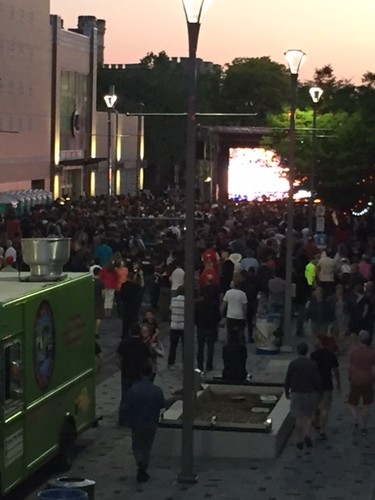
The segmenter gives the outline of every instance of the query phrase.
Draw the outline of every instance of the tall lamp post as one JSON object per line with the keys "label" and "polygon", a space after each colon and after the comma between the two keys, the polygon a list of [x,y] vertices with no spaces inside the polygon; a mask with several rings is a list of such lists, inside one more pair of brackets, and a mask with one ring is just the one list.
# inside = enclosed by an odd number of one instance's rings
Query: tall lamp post
{"label": "tall lamp post", "polygon": [[107,168],[107,208],[109,209],[111,205],[111,197],[113,193],[113,169],[112,146],[112,112],[114,109],[115,104],[117,100],[117,96],[115,93],[115,86],[111,85],[109,89],[109,93],[103,97],[106,104],[108,112],[107,123],[107,155],[108,159]]}
{"label": "tall lamp post", "polygon": [[296,135],[295,130],[295,120],[297,93],[297,86],[299,70],[306,55],[302,50],[292,49],[284,53],[286,59],[289,67],[291,79],[290,114],[289,137],[289,188],[287,204],[287,223],[286,246],[286,278],[285,299],[284,322],[284,334],[290,336],[292,328],[292,282],[293,260],[293,233],[294,211],[294,198],[295,164]]}
{"label": "tall lamp post", "polygon": [[319,87],[311,87],[309,91],[313,104],[313,119],[312,142],[312,155],[311,159],[310,182],[310,190],[311,194],[309,202],[309,230],[311,234],[313,230],[313,208],[314,204],[315,182],[315,176],[316,154],[316,138],[317,116],[318,104],[323,93],[323,90]]}
{"label": "tall lamp post", "polygon": [[185,196],[185,205],[186,209],[185,222],[186,227],[185,238],[185,326],[183,362],[183,410],[181,460],[181,470],[178,476],[178,481],[182,483],[195,483],[197,479],[194,469],[193,427],[195,399],[194,382],[194,288],[195,283],[194,254],[195,241],[194,234],[195,186],[196,140],[196,100],[197,66],[196,56],[201,19],[204,9],[208,4],[209,0],[182,0],[188,29],[189,56],[188,79],[187,139],[186,173],[185,178],[186,185]]}

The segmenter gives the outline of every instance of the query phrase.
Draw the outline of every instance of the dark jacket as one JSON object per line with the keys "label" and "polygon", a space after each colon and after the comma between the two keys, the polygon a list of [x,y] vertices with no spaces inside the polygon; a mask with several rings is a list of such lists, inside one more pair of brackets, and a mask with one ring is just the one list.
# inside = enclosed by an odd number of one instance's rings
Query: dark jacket
{"label": "dark jacket", "polygon": [[139,380],[141,377],[141,369],[143,362],[150,358],[151,355],[148,347],[140,337],[132,336],[121,341],[116,352],[121,356],[121,369],[123,377],[130,380]]}
{"label": "dark jacket", "polygon": [[160,410],[166,406],[163,393],[160,387],[154,384],[148,379],[142,379],[134,384],[129,390],[126,397],[125,408],[125,413],[124,417],[126,425],[132,428],[156,428],[159,422]]}
{"label": "dark jacket", "polygon": [[307,393],[319,391],[321,387],[321,382],[317,364],[304,356],[301,356],[289,363],[285,380],[285,392],[288,396],[290,392],[301,393]]}
{"label": "dark jacket", "polygon": [[220,308],[218,302],[215,298],[211,298],[203,298],[197,301],[195,305],[195,323],[198,329],[212,328],[216,328],[218,324],[221,320]]}

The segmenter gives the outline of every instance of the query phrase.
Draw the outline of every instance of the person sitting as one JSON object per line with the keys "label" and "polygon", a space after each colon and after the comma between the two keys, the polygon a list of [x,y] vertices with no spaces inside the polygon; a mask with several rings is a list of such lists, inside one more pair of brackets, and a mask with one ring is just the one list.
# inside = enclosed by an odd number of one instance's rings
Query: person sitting
{"label": "person sitting", "polygon": [[222,377],[225,381],[232,382],[244,382],[248,375],[246,370],[247,352],[246,346],[240,342],[241,330],[237,327],[235,327],[230,330],[228,342],[223,346],[222,353],[224,368],[222,372]]}

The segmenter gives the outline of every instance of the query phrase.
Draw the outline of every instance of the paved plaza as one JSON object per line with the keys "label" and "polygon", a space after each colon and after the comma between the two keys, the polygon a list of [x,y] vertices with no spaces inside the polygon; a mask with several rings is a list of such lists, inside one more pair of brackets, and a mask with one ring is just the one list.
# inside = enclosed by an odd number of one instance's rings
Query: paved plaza
{"label": "paved plaza", "polygon": [[[160,450],[154,448],[150,468],[151,479],[147,484],[138,485],[135,480],[136,469],[131,450],[130,431],[117,426],[117,415],[120,393],[120,373],[117,371],[97,385],[97,413],[104,417],[98,428],[87,431],[79,440],[79,453],[69,475],[82,477],[96,481],[95,500],[151,499],[156,500],[201,500],[210,498],[232,500],[279,500],[299,498],[306,500],[369,500],[374,498],[375,476],[375,415],[371,418],[368,436],[363,437],[359,431],[354,431],[345,401],[348,388],[346,373],[346,358],[344,354],[340,359],[343,389],[341,394],[335,394],[332,412],[327,431],[328,437],[326,441],[315,440],[313,449],[298,451],[295,446],[295,440],[292,435],[279,458],[264,460],[228,459],[196,459],[196,472],[199,477],[197,484],[190,486],[180,485],[176,480],[179,470],[179,460],[162,458],[159,454]],[[255,346],[249,346],[248,370],[253,374],[253,381],[272,382],[282,382],[289,362],[295,355],[290,353],[265,356],[255,354]],[[164,390],[167,398],[182,386],[181,352],[179,352],[175,371],[168,370],[165,358],[159,361],[159,371],[156,381]],[[115,363],[113,352],[119,340],[120,320],[109,320],[103,326],[101,340],[103,355]],[[222,329],[216,349],[216,370],[220,372],[220,354],[225,335]],[[161,328],[164,345],[168,351],[167,328]]]}

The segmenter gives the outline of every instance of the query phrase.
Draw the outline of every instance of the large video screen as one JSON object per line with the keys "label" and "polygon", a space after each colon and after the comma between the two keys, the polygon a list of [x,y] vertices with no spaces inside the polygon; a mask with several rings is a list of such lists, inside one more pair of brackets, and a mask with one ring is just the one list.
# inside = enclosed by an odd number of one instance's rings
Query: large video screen
{"label": "large video screen", "polygon": [[230,148],[229,153],[228,180],[228,195],[230,199],[249,200],[262,200],[266,199],[271,201],[280,200],[288,196],[289,185],[287,175],[289,170],[281,165],[280,159],[274,151],[261,148]]}

